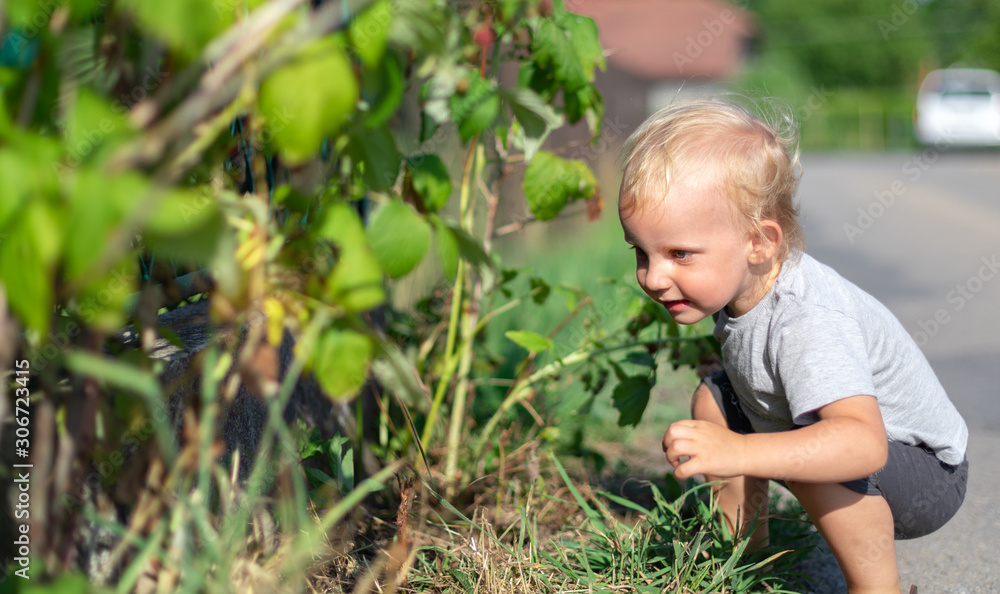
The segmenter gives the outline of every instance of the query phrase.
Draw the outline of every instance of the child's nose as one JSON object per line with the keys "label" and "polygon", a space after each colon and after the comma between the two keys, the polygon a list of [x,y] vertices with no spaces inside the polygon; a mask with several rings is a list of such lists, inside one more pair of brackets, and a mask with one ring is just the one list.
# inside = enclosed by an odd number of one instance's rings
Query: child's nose
{"label": "child's nose", "polygon": [[667,267],[661,264],[655,264],[651,263],[647,271],[646,280],[646,287],[649,292],[654,293],[661,293],[672,287],[672,280]]}

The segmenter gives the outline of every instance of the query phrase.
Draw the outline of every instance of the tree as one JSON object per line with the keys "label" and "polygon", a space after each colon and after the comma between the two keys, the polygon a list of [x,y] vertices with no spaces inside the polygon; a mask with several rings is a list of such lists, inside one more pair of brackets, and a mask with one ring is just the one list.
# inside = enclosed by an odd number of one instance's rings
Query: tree
{"label": "tree", "polygon": [[764,57],[774,55],[794,64],[809,77],[809,83],[837,87],[894,87],[903,86],[915,80],[922,60],[929,50],[921,19],[913,16],[919,11],[919,2],[894,2],[890,0],[863,2],[856,0],[825,0],[821,2],[796,2],[788,0],[754,0],[749,7],[760,16],[761,36],[761,52]]}
{"label": "tree", "polygon": [[936,56],[938,65],[945,67],[955,64],[963,64],[967,66],[1000,69],[1000,8],[995,3],[984,0],[936,0],[926,4],[922,11],[925,27],[933,36]]}

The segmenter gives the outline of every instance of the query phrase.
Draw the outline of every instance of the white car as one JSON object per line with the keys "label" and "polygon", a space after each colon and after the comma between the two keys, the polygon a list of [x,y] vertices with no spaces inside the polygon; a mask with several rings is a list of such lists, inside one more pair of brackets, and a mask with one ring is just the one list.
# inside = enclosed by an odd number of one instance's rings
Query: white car
{"label": "white car", "polygon": [[932,71],[926,76],[919,89],[914,114],[914,127],[918,141],[925,145],[1000,146],[1000,74],[992,70],[983,69],[951,68]]}

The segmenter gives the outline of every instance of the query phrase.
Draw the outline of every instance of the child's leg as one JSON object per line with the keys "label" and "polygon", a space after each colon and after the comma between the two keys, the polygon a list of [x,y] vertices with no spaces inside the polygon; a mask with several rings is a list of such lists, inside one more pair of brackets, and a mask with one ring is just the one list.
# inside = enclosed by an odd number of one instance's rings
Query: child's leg
{"label": "child's leg", "polygon": [[886,500],[880,495],[862,495],[838,483],[830,484],[805,483],[788,481],[787,485],[829,545],[845,576],[849,593],[899,594],[900,590],[894,542],[893,517]]}
{"label": "child's leg", "polygon": [[[738,516],[740,523],[739,534],[745,533],[749,528],[750,523],[757,517],[757,528],[751,536],[749,549],[754,549],[760,546],[767,546],[769,537],[768,522],[768,494],[769,480],[744,476],[727,479],[722,483],[712,486],[713,494],[732,534],[737,534],[736,522]],[[695,393],[692,402],[692,418],[711,422],[728,427],[727,421],[712,393],[705,384],[701,384]],[[715,481],[720,479],[706,475],[706,481]]]}

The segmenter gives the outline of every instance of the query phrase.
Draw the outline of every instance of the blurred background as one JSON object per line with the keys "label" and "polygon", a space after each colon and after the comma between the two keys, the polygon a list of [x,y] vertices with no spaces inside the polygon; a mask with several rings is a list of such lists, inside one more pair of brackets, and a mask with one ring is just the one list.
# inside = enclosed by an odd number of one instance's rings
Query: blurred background
{"label": "blurred background", "polygon": [[917,140],[912,125],[917,91],[922,80],[932,70],[949,67],[1000,68],[1000,3],[983,0],[827,0],[816,2],[770,0],[730,3],[720,0],[568,0],[567,9],[595,18],[608,58],[608,69],[597,79],[607,106],[607,119],[630,128],[677,97],[732,92],[752,97],[771,96],[786,100],[793,107],[802,127],[802,146],[806,149],[897,149],[913,147]]}

